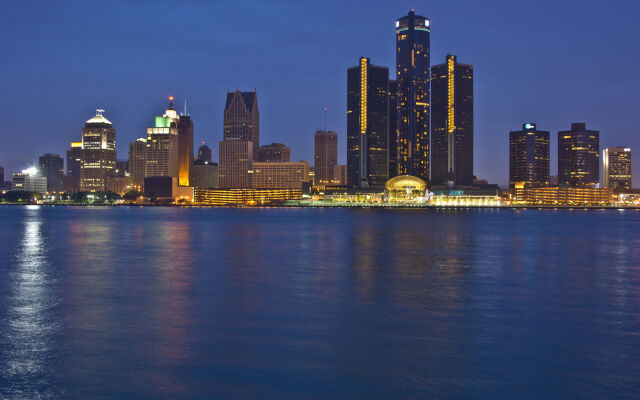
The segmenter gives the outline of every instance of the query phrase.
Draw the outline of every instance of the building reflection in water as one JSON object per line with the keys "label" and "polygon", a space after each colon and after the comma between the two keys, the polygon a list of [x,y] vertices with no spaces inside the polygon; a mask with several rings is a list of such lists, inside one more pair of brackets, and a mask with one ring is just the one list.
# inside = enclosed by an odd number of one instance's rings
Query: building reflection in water
{"label": "building reflection in water", "polygon": [[57,396],[55,387],[51,373],[53,369],[55,344],[60,326],[55,316],[57,280],[51,270],[44,226],[40,214],[42,210],[38,207],[29,206],[19,212],[24,212],[23,228],[11,266],[6,277],[8,293],[4,294],[7,313],[0,327],[0,345],[2,365],[0,375],[11,384],[5,387],[0,379],[0,398],[48,398]]}

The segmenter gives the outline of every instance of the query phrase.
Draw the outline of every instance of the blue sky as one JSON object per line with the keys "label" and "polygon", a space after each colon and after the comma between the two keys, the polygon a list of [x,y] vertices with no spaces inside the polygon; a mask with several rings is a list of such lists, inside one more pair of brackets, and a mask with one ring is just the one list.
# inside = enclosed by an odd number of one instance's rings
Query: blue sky
{"label": "blue sky", "polygon": [[[37,157],[47,152],[64,154],[70,141],[78,140],[84,123],[100,106],[116,128],[118,159],[127,159],[128,143],[145,135],[146,128],[165,107],[170,94],[182,108],[185,97],[195,126],[196,143],[206,139],[217,158],[217,143],[222,137],[222,113],[227,89],[257,90],[261,119],[261,143],[282,142],[292,147],[292,159],[312,160],[314,130],[322,126],[324,106],[329,108],[329,128],[340,133],[340,161],[344,163],[346,150],[346,70],[363,55],[395,72],[394,21],[412,8],[432,21],[432,65],[443,62],[447,53],[457,54],[459,61],[475,65],[475,175],[503,185],[508,179],[508,131],[517,129],[525,122],[536,122],[540,129],[552,131],[552,175],[557,172],[556,154],[557,130],[568,129],[571,122],[586,122],[588,128],[601,130],[601,147],[622,145],[640,149],[635,117],[640,106],[640,35],[636,26],[640,3],[633,1],[477,1],[453,0],[444,2],[388,1],[149,1],[69,2],[17,1],[4,4],[0,20],[0,94],[0,162],[8,174],[37,163]],[[640,184],[640,160],[634,166],[634,185]]]}

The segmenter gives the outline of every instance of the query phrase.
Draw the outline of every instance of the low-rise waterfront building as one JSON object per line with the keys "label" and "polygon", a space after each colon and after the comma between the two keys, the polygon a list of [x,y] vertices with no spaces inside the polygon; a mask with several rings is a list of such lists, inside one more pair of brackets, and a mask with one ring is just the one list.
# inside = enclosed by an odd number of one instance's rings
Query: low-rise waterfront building
{"label": "low-rise waterfront building", "polygon": [[612,188],[572,187],[528,187],[522,184],[518,184],[511,192],[511,201],[513,205],[547,205],[570,206],[580,206],[609,205],[614,202],[614,194]]}
{"label": "low-rise waterfront building", "polygon": [[14,173],[12,176],[12,191],[20,191],[35,192],[41,194],[47,194],[47,178],[38,174],[37,168],[29,168],[31,169],[24,170],[20,173]]}
{"label": "low-rise waterfront building", "polygon": [[201,205],[222,206],[245,205],[264,205],[282,202],[285,200],[299,200],[302,196],[302,189],[255,189],[251,188],[237,189],[204,189],[194,188],[194,202]]}

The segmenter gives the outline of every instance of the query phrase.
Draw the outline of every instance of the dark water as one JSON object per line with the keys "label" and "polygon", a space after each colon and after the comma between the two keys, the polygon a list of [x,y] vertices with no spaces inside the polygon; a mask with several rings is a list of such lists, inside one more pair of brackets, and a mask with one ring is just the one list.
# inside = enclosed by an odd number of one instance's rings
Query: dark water
{"label": "dark water", "polygon": [[638,398],[640,387],[640,211],[475,210],[459,211],[323,209],[227,209],[0,207],[0,398],[482,398],[493,399],[576,398]]}

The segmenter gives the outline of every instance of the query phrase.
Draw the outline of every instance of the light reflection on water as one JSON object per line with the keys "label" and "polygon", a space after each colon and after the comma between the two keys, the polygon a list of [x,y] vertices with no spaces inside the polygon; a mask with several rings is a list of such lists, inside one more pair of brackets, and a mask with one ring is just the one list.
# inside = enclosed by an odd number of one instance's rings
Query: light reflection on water
{"label": "light reflection on water", "polygon": [[640,213],[494,210],[422,212],[418,210],[224,209],[0,207],[0,251],[8,256],[0,264],[0,328],[0,398],[204,398],[257,397],[280,398],[334,397],[541,398],[632,398],[640,383]]}
{"label": "light reflection on water", "polygon": [[53,397],[58,393],[52,382],[54,374],[53,355],[60,326],[59,322],[55,317],[54,310],[57,304],[57,299],[55,291],[56,279],[52,274],[45,235],[38,206],[28,206],[25,211],[25,215],[20,232],[16,232],[18,236],[13,263],[16,267],[6,275],[8,291],[2,303],[8,306],[3,312],[1,335],[0,339],[2,367],[1,375],[5,384],[1,385],[1,398],[46,398]]}

